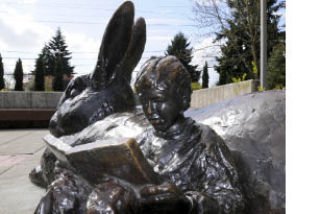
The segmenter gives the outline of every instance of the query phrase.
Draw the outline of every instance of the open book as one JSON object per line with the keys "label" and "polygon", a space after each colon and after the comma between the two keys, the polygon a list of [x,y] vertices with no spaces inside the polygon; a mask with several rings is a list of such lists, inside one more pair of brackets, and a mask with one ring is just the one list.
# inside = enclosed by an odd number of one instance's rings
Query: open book
{"label": "open book", "polygon": [[91,183],[96,184],[103,181],[108,176],[116,177],[135,185],[148,184],[158,184],[158,177],[151,166],[148,163],[140,149],[138,143],[133,139],[114,139],[106,141],[104,140],[94,142],[73,147],[50,134],[44,136],[44,140],[48,146],[60,161],[74,168],[76,172]]}

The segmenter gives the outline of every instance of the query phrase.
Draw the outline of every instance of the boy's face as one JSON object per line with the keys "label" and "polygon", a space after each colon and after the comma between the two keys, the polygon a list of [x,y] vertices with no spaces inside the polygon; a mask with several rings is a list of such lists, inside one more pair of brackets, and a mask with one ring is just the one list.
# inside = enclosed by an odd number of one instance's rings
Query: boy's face
{"label": "boy's face", "polygon": [[166,131],[170,126],[174,124],[182,109],[180,102],[181,99],[177,97],[175,92],[172,87],[169,86],[169,88],[164,90],[159,90],[154,88],[150,88],[146,89],[141,93],[140,100],[142,104],[144,113],[149,121],[157,131]]}

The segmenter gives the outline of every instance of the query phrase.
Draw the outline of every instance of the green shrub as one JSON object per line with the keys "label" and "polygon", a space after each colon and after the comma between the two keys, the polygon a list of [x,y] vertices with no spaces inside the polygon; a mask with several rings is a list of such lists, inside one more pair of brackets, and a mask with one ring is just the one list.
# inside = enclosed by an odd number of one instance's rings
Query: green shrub
{"label": "green shrub", "polygon": [[191,87],[193,91],[196,90],[202,89],[202,88],[199,82],[192,82],[191,85]]}

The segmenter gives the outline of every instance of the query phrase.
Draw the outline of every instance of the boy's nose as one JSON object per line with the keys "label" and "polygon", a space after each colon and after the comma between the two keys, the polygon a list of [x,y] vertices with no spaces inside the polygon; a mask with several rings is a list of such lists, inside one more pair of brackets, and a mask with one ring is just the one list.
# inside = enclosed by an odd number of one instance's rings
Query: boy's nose
{"label": "boy's nose", "polygon": [[150,115],[157,113],[157,105],[156,107],[157,103],[153,101],[148,101],[147,114]]}
{"label": "boy's nose", "polygon": [[147,113],[150,115],[152,114],[152,104],[149,100],[148,105]]}

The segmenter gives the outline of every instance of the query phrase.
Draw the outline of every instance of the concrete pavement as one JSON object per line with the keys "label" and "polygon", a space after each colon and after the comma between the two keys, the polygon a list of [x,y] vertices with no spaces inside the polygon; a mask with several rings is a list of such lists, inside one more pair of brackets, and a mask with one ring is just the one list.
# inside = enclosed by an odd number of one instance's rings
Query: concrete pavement
{"label": "concrete pavement", "polygon": [[0,206],[0,214],[25,214],[32,213],[43,195],[45,194],[45,190],[33,185],[30,181],[28,177],[29,172],[40,162],[40,158],[44,150],[45,146],[42,137],[49,133],[47,129],[23,129],[19,130],[0,130]]}

